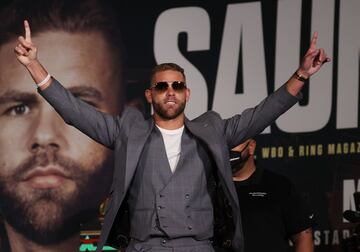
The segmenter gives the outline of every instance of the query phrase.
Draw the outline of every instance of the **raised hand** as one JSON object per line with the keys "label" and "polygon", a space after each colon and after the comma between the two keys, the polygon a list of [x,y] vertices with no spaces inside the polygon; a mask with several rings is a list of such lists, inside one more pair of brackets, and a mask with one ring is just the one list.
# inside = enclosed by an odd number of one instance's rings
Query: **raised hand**
{"label": "raised hand", "polygon": [[301,65],[298,71],[302,71],[300,73],[308,78],[315,73],[321,68],[323,64],[330,61],[331,60],[326,54],[324,49],[322,48],[316,48],[317,39],[319,34],[315,31],[311,40],[310,46],[302,60]]}
{"label": "raised hand", "polygon": [[37,59],[37,49],[33,44],[31,38],[31,33],[30,26],[27,20],[24,20],[25,38],[23,36],[19,36],[18,39],[18,43],[14,49],[14,51],[19,62],[25,66],[27,66],[33,61]]}

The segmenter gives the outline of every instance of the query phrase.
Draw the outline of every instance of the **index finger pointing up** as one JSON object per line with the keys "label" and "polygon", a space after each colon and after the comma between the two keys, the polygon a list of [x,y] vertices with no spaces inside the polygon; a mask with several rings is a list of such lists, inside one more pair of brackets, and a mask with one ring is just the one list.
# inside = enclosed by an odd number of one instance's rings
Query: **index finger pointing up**
{"label": "index finger pointing up", "polygon": [[27,20],[24,20],[25,35],[25,39],[27,42],[31,42],[31,33],[30,26]]}
{"label": "index finger pointing up", "polygon": [[314,32],[313,37],[312,37],[310,45],[310,49],[316,49],[316,45],[318,36],[318,32]]}

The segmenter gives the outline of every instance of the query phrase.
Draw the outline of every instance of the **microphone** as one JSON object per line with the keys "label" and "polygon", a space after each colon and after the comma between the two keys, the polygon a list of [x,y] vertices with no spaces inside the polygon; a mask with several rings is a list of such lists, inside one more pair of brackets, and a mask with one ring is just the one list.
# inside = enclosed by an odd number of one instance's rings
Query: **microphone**
{"label": "microphone", "polygon": [[360,222],[360,211],[357,211],[347,210],[343,212],[343,216],[344,218],[352,223],[355,223]]}

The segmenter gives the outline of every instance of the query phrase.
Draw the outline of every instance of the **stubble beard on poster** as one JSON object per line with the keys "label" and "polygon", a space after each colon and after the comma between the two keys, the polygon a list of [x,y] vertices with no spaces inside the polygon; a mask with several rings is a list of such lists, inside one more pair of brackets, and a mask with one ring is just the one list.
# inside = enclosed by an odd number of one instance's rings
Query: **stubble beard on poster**
{"label": "stubble beard on poster", "polygon": [[[37,157],[32,157],[24,161],[20,166],[16,168],[13,178],[5,177],[0,179],[0,211],[7,223],[26,238],[39,244],[46,245],[57,244],[61,241],[65,240],[80,231],[80,224],[98,217],[98,206],[100,201],[104,196],[107,189],[106,186],[100,189],[95,185],[109,185],[110,174],[113,161],[113,157],[109,156],[103,163],[94,169],[94,173],[85,175],[83,171],[87,171],[81,165],[67,158],[57,155],[54,162],[70,172],[72,180],[77,184],[77,189],[75,193],[67,197],[60,195],[58,190],[54,189],[33,189],[31,197],[24,199],[22,195],[17,194],[16,188],[16,184],[21,178],[22,174],[27,171],[38,165]],[[46,213],[40,209],[44,207],[50,207],[51,212]],[[41,160],[42,164],[49,163],[49,160]],[[9,178],[14,183],[8,184]],[[39,212],[44,214],[39,215]]]}

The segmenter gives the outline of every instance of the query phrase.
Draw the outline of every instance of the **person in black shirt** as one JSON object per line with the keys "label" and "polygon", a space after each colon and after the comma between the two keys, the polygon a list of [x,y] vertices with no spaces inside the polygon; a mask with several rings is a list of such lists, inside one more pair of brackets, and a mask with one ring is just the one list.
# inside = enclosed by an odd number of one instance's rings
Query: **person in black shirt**
{"label": "person in black shirt", "polygon": [[289,239],[293,242],[295,251],[298,252],[313,252],[314,248],[312,235],[313,215],[307,208],[301,197],[297,193],[292,183],[286,177],[256,166],[254,157],[256,142],[254,139],[250,139],[236,147],[231,152],[231,164],[233,171],[233,178],[237,191],[241,209],[245,242],[245,252],[255,252],[270,251],[279,252],[289,250]]}

